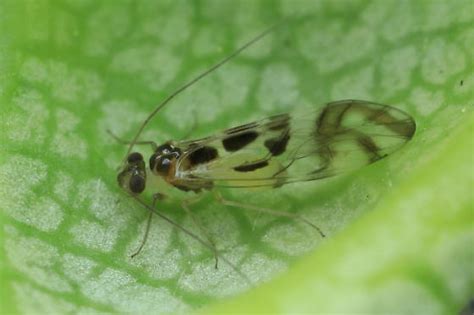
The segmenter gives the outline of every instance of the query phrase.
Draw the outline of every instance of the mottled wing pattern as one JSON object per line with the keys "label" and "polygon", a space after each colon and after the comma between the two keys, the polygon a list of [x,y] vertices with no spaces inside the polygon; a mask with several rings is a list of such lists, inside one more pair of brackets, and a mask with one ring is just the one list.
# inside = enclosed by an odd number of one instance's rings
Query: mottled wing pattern
{"label": "mottled wing pattern", "polygon": [[320,179],[351,171],[372,163],[385,157],[395,151],[412,138],[416,128],[414,120],[406,113],[393,107],[364,101],[345,100],[326,104],[322,109],[297,116],[285,114],[273,116],[256,122],[229,129],[215,136],[192,141],[187,141],[177,144],[183,149],[184,153],[177,167],[176,176],[184,186],[197,188],[201,186],[251,187],[270,186],[277,187],[287,183]]}

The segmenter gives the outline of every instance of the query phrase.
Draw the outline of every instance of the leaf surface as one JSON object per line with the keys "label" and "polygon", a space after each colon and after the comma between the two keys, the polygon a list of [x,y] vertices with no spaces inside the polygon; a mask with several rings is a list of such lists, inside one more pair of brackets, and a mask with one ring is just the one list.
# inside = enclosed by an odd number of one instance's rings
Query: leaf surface
{"label": "leaf surface", "polygon": [[[474,42],[472,3],[468,1],[195,1],[7,1],[0,3],[0,188],[2,313],[126,312],[150,313],[188,312],[204,307],[205,312],[394,312],[439,314],[459,312],[473,295],[473,235],[472,194],[473,66],[472,49]],[[329,101],[350,98],[389,104],[411,113],[417,122],[417,132],[412,142],[388,159],[354,173],[329,180],[297,184],[271,191],[221,191],[229,199],[296,213],[316,223],[329,237],[323,241],[313,229],[293,220],[222,207],[209,193],[191,208],[224,255],[260,288],[250,290],[246,281],[222,261],[215,271],[212,253],[162,220],[154,219],[148,243],[140,255],[131,259],[145,228],[147,212],[121,192],[116,182],[117,169],[127,149],[108,136],[107,129],[129,140],[149,112],[175,88],[218,61],[270,25],[287,18],[286,24],[208,77],[180,95],[153,120],[141,138],[162,142],[187,136],[200,137],[273,114],[320,106]],[[191,196],[169,190],[170,199],[159,204],[160,211],[204,238],[190,217],[181,209],[179,200]],[[152,152],[147,146],[139,149],[147,157]],[[144,198],[151,203],[151,192]]]}

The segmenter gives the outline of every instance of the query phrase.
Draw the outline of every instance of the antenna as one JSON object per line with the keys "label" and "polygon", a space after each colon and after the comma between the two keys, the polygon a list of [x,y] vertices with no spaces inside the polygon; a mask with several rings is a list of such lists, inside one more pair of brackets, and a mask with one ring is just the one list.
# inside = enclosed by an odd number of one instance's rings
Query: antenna
{"label": "antenna", "polygon": [[131,141],[124,159],[124,163],[136,143],[140,135],[146,126],[153,117],[167,104],[175,97],[185,90],[225,64],[229,61],[234,58],[247,48],[261,39],[273,31],[277,27],[282,23],[280,22],[270,27],[262,32],[229,55],[217,63],[178,88],[162,101],[150,114],[143,122],[133,139]]}

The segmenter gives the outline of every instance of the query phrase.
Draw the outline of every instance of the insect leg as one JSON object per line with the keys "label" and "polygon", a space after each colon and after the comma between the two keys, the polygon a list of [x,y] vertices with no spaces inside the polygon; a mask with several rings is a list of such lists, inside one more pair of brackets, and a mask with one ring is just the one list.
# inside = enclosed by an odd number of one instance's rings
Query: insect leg
{"label": "insect leg", "polygon": [[[192,232],[158,211],[145,202],[135,194],[126,191],[130,197],[135,199],[138,203],[144,207],[149,211],[154,213],[160,218],[188,236],[192,239],[199,243],[206,248],[215,252],[215,248],[211,248],[213,247],[203,240],[198,236]],[[233,263],[218,251],[216,251],[218,256],[220,254],[220,259],[226,263],[226,264],[232,268],[232,270],[245,280],[248,285],[252,287],[253,283],[250,278],[246,275]]]}
{"label": "insect leg", "polygon": [[189,207],[192,204],[198,202],[201,198],[201,196],[197,197],[199,198],[194,198],[183,200],[181,204],[182,207],[189,216],[190,216],[194,223],[200,230],[204,235],[208,241],[214,253],[215,259],[215,269],[218,269],[218,254],[216,246],[206,229],[200,223],[198,219],[192,212]]}
{"label": "insect leg", "polygon": [[[148,237],[152,219],[153,213],[154,212],[150,211],[149,214],[145,231],[142,241],[139,246],[137,250],[131,255],[131,258],[133,258],[139,254],[143,248],[146,242]],[[152,207],[155,208],[156,203],[158,200],[162,200],[164,197],[164,195],[160,193],[157,193],[153,195],[153,200]]]}
{"label": "insect leg", "polygon": [[308,220],[296,214],[288,212],[277,211],[270,209],[252,205],[244,204],[230,200],[224,199],[220,193],[216,192],[215,195],[217,201],[223,205],[226,206],[244,209],[263,213],[267,213],[276,216],[293,218],[301,221],[307,224],[313,228],[317,230],[321,237],[325,237],[325,235],[320,228],[315,225]]}
{"label": "insect leg", "polygon": [[[123,139],[114,134],[110,129],[105,130],[107,131],[112,138],[121,144],[126,145],[128,145],[132,142]],[[138,141],[134,143],[138,145],[151,145],[151,146],[154,152],[155,151],[158,146],[154,141]]]}

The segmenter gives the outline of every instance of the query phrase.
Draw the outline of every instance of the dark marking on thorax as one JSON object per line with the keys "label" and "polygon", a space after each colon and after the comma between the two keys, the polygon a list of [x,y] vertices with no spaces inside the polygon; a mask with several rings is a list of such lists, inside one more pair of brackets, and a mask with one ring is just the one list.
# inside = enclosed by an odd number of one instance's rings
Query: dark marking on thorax
{"label": "dark marking on thorax", "polygon": [[238,133],[234,135],[230,134],[227,138],[223,139],[222,143],[226,151],[230,152],[234,152],[239,150],[251,143],[257,138],[259,134],[255,131],[245,131],[247,132]]}

